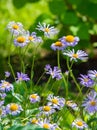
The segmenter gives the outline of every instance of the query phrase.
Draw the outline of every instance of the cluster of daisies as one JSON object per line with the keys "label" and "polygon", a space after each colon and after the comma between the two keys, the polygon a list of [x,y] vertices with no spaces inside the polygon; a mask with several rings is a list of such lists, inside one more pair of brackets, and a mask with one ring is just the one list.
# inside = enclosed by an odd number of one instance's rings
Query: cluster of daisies
{"label": "cluster of daisies", "polygon": [[[76,111],[80,112],[80,109],[76,103],[72,100],[67,100],[63,98],[58,96],[54,96],[53,94],[49,94],[46,100],[48,101],[47,103],[43,103],[43,106],[38,106],[38,112],[36,115],[32,116],[34,118],[28,119],[30,123],[39,125],[40,127],[52,130],[55,130],[60,127],[60,123],[53,123],[52,119],[51,118],[54,113],[57,113],[62,110],[65,110],[64,107],[70,108],[74,111]],[[78,45],[79,39],[79,37],[71,35],[67,35],[60,38],[55,42],[51,44],[51,49],[55,51],[61,51],[64,56],[68,57],[72,63],[72,61],[73,61],[77,62],[78,60],[87,61],[88,57],[88,55],[85,51],[81,50],[74,51],[74,46]],[[0,85],[0,122],[3,118],[8,116],[6,115],[10,115],[14,116],[18,115],[24,111],[23,107],[21,103],[22,102],[14,103],[14,102],[7,104],[5,102],[6,97],[7,99],[7,95],[14,92],[14,86],[6,80],[10,75],[10,73],[5,71],[5,80],[1,80]],[[87,75],[83,75],[82,73],[78,79],[80,80],[80,84],[85,87],[90,88],[90,92],[86,96],[81,105],[82,109],[86,111],[86,113],[90,114],[93,113],[93,114],[97,112],[97,94],[96,90],[97,76],[97,71],[95,70],[89,70]],[[27,45],[32,42],[33,43],[41,43],[43,42],[42,37],[38,36],[37,35],[35,31],[31,33],[27,30],[25,30],[22,24],[23,23],[11,21],[7,26],[7,28],[11,33],[12,35],[14,40],[13,41],[15,46],[19,47],[23,47]],[[43,24],[39,23],[36,29],[42,32],[43,32],[45,37],[50,38],[56,35],[59,31],[53,26],[48,25],[44,23]],[[60,80],[63,78],[61,68],[58,66],[54,66],[54,68],[51,67],[51,65],[47,64],[44,69],[46,74],[49,74],[52,78],[53,79]],[[30,91],[30,93],[27,98],[28,102],[27,103],[31,102],[30,103],[30,105],[35,104],[33,103],[41,104],[41,97],[36,93],[32,92],[32,95]],[[77,118],[72,122],[71,126],[80,129],[88,128],[88,125],[81,118]],[[17,72],[16,81],[17,84],[22,82],[29,81],[30,79],[27,74],[25,74],[21,72]],[[69,76],[70,70],[66,72],[67,76]],[[28,110],[29,108],[29,104],[27,108]],[[15,92],[14,94],[11,96],[14,96]],[[72,50],[70,49],[73,48]]]}

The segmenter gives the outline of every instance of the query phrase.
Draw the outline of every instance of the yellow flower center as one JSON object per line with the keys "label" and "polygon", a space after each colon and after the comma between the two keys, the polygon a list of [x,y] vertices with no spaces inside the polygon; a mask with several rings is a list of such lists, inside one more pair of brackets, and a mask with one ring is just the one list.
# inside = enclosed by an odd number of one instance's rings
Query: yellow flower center
{"label": "yellow flower center", "polygon": [[52,98],[52,103],[57,104],[58,104],[58,100],[54,98],[53,100]]}
{"label": "yellow flower center", "polygon": [[49,106],[44,106],[43,109],[45,111],[50,111],[51,109],[51,107]]}
{"label": "yellow flower center", "polygon": [[51,127],[47,124],[43,124],[43,128],[49,129]]}
{"label": "yellow flower center", "polygon": [[35,39],[32,37],[34,36],[29,36],[29,38],[28,38],[30,41]]}
{"label": "yellow flower center", "polygon": [[84,82],[88,82],[89,79],[88,78],[84,78]]}
{"label": "yellow flower center", "polygon": [[49,28],[45,28],[45,32],[49,32],[50,31]]}
{"label": "yellow flower center", "polygon": [[66,104],[70,106],[73,104],[72,101],[67,101]]}
{"label": "yellow flower center", "polygon": [[2,88],[6,88],[5,87],[10,85],[10,83],[5,81],[4,81],[2,85]]}
{"label": "yellow flower center", "polygon": [[79,121],[75,123],[79,126],[83,126],[83,122],[81,121]]}
{"label": "yellow flower center", "polygon": [[17,39],[17,42],[22,43],[24,43],[25,39],[23,36],[19,36]]}
{"label": "yellow flower center", "polygon": [[78,54],[73,54],[72,57],[77,58],[78,58]]}
{"label": "yellow flower center", "polygon": [[74,37],[75,36],[69,35],[65,37],[66,41],[69,42],[74,42]]}
{"label": "yellow flower center", "polygon": [[15,111],[18,110],[18,105],[16,104],[11,104],[10,109],[11,111]]}
{"label": "yellow flower center", "polygon": [[35,124],[39,121],[37,119],[32,119],[31,123]]}
{"label": "yellow flower center", "polygon": [[62,43],[58,41],[56,43],[55,41],[55,46],[61,47],[62,45]]}
{"label": "yellow flower center", "polygon": [[37,97],[37,95],[33,94],[32,93],[31,98],[32,98],[36,99]]}
{"label": "yellow flower center", "polygon": [[94,75],[97,77],[97,74]]}
{"label": "yellow flower center", "polygon": [[16,30],[20,27],[16,24],[15,24],[11,27]]}
{"label": "yellow flower center", "polygon": [[89,103],[93,106],[97,105],[96,104],[96,102],[94,100]]}

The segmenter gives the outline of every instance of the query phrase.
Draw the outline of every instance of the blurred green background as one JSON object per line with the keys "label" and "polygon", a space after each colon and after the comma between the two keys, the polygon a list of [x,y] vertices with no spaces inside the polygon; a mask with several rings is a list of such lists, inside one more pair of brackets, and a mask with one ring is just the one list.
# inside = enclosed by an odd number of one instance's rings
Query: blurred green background
{"label": "blurred green background", "polygon": [[[7,24],[11,21],[22,22],[23,26],[24,24],[25,29],[29,29],[31,31],[36,31],[35,29],[38,22],[45,23],[53,25],[59,29],[60,31],[58,35],[55,39],[47,40],[43,43],[41,47],[43,52],[48,51],[52,53],[52,50],[50,49],[50,45],[59,38],[65,35],[71,34],[77,36],[79,36],[80,40],[79,44],[76,47],[76,49],[81,49],[86,50],[89,54],[90,57],[93,58],[95,57],[95,60],[97,60],[97,49],[96,51],[97,43],[97,0],[0,0],[0,72],[1,74],[0,79],[4,73],[4,71],[8,69],[7,60],[8,55],[10,34],[7,30],[6,28]],[[12,56],[16,53],[12,50],[11,54]],[[46,57],[47,52],[42,55]]]}

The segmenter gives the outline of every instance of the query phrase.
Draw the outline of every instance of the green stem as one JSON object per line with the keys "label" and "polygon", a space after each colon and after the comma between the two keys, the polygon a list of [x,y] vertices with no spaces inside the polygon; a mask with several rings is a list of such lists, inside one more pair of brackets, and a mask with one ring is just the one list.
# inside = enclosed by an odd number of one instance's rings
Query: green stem
{"label": "green stem", "polygon": [[82,95],[81,89],[75,78],[71,69],[71,68],[73,64],[72,63],[70,67],[69,65],[69,61],[67,57],[67,65],[70,75],[72,78],[79,91],[80,95]]}
{"label": "green stem", "polygon": [[61,51],[57,50],[57,63],[59,68],[61,68],[60,65],[60,52]]}

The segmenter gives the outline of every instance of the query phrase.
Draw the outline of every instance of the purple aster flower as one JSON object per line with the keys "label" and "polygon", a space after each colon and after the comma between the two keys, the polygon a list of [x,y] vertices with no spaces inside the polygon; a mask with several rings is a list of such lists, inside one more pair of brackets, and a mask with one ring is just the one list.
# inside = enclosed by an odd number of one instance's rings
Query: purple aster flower
{"label": "purple aster flower", "polygon": [[6,116],[6,113],[5,106],[1,106],[0,109],[0,117],[2,118]]}
{"label": "purple aster flower", "polygon": [[10,83],[4,80],[1,80],[0,87],[0,91],[3,92],[7,92],[12,90],[13,89],[13,85]]}
{"label": "purple aster flower", "polygon": [[24,34],[25,35],[20,35],[14,39],[14,45],[17,46],[23,47],[26,46],[29,42],[29,41],[26,35]]}
{"label": "purple aster flower", "polygon": [[92,113],[97,112],[97,92],[96,92],[92,90],[87,96],[83,102],[82,106],[86,108],[84,109],[90,113]]}
{"label": "purple aster flower", "polygon": [[50,28],[50,24],[46,25],[46,23],[43,23],[43,25],[40,23],[38,24],[36,29],[40,31],[43,31],[44,32],[44,36],[45,36],[49,38],[52,36],[56,35],[58,32],[59,31],[52,26]]}
{"label": "purple aster flower", "polygon": [[25,74],[21,72],[22,73],[17,72],[17,81],[26,81],[30,80],[30,79],[27,74]]}
{"label": "purple aster flower", "polygon": [[53,96],[53,94],[49,94],[51,95],[48,95],[47,100],[49,101],[47,105],[53,106],[53,108],[55,108],[59,110],[64,107],[65,103],[65,99],[63,98],[58,97],[60,96]]}
{"label": "purple aster flower", "polygon": [[3,100],[1,101],[0,102],[0,107],[4,104],[4,100]]}
{"label": "purple aster flower", "polygon": [[36,36],[36,32],[32,32],[31,35],[29,31],[27,31],[27,34],[26,34],[28,38],[29,42],[38,43],[42,43],[43,42],[41,37],[38,37]]}
{"label": "purple aster flower", "polygon": [[81,50],[79,50],[76,52],[73,50],[75,49],[71,50],[67,50],[62,54],[65,55],[69,56],[71,61],[73,60],[76,61],[79,59],[79,60],[83,60],[83,61],[88,59],[88,54]]}
{"label": "purple aster flower", "polygon": [[40,101],[40,97],[36,94],[31,94],[29,98],[31,103],[35,103]]}
{"label": "purple aster flower", "polygon": [[1,93],[0,91],[0,98],[3,99],[6,97],[6,93]]}
{"label": "purple aster flower", "polygon": [[10,72],[6,71],[5,73],[5,77],[9,77],[10,76]]}
{"label": "purple aster flower", "polygon": [[75,127],[79,129],[79,130],[83,130],[83,129],[88,127],[88,125],[81,119],[75,119],[72,123],[72,127]]}
{"label": "purple aster flower", "polygon": [[67,46],[66,45],[59,41],[56,42],[51,45],[51,48],[56,51],[57,50],[64,50]]}
{"label": "purple aster flower", "polygon": [[61,70],[56,66],[52,69],[50,65],[49,64],[45,66],[46,75],[47,74],[48,74],[52,76],[52,78],[56,78],[56,80],[60,80],[62,78],[61,74]]}
{"label": "purple aster flower", "polygon": [[9,22],[7,26],[8,29],[13,35],[18,36],[18,35],[23,33],[24,31],[22,23],[13,21],[11,22]]}
{"label": "purple aster flower", "polygon": [[76,103],[71,100],[67,100],[69,101],[66,101],[66,105],[76,111],[78,110],[78,107]]}
{"label": "purple aster flower", "polygon": [[92,87],[94,85],[94,81],[87,75],[84,75],[80,74],[81,77],[79,78],[80,80],[80,84],[87,87]]}
{"label": "purple aster flower", "polygon": [[7,105],[6,108],[6,113],[14,116],[14,115],[18,115],[21,111],[23,111],[22,107],[20,107],[22,106],[15,103],[11,103]]}
{"label": "purple aster flower", "polygon": [[89,70],[88,72],[88,76],[92,79],[97,79],[97,70]]}
{"label": "purple aster flower", "polygon": [[66,35],[68,36],[62,36],[64,37],[60,38],[60,41],[64,44],[66,45],[64,46],[73,46],[77,45],[79,41],[79,37],[75,37],[71,35]]}

